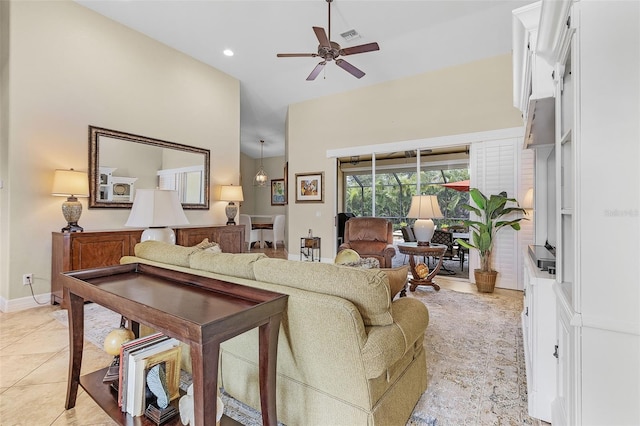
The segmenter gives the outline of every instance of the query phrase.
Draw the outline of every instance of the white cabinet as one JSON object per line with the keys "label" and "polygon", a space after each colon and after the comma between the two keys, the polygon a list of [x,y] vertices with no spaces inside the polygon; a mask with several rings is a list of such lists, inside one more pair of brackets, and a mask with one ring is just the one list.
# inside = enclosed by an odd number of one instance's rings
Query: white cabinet
{"label": "white cabinet", "polygon": [[551,403],[555,396],[556,390],[556,358],[554,357],[556,341],[556,302],[553,288],[555,284],[555,278],[546,271],[542,271],[535,266],[529,255],[525,251],[524,256],[525,261],[524,276],[524,309],[522,314],[523,336],[527,380],[528,406],[529,415],[547,422],[551,422]]}
{"label": "white cabinet", "polygon": [[513,11],[512,23],[513,43],[513,76],[514,86],[513,95],[514,106],[522,112],[525,123],[524,148],[530,148],[553,143],[554,125],[554,95],[553,68],[547,60],[537,54],[538,29],[540,18],[542,3],[536,2]]}
{"label": "white cabinet", "polygon": [[563,297],[558,297],[556,314],[557,322],[557,338],[554,349],[554,354],[557,358],[557,362],[555,398],[553,399],[551,407],[552,413],[552,421],[555,426],[566,426],[579,424],[576,420],[576,404],[571,401],[576,401],[576,387],[573,381],[579,378],[575,373],[575,362],[579,348],[579,341],[576,335],[578,329],[571,324],[572,312],[572,308],[566,304],[567,299]]}
{"label": "white cabinet", "polygon": [[[543,0],[535,53],[549,62],[554,68],[555,96],[555,171],[548,170],[550,178],[555,179],[555,203],[549,203],[555,222],[548,229],[555,228],[557,264],[556,282],[552,286],[556,296],[555,321],[557,356],[554,397],[552,403],[552,424],[560,425],[640,425],[640,297],[638,260],[640,256],[640,169],[637,162],[640,157],[640,28],[640,2],[556,1]],[[536,209],[536,217],[547,214]],[[618,186],[613,182],[630,182]]]}

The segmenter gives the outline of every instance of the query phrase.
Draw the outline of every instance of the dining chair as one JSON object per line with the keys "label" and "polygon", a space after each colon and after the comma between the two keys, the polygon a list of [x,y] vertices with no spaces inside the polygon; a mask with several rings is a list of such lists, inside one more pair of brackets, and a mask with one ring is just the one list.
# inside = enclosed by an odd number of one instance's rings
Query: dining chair
{"label": "dining chair", "polygon": [[[464,261],[462,257],[464,254],[460,252],[459,248],[454,242],[453,233],[446,231],[439,230],[435,230],[431,240],[432,243],[446,245],[446,250],[442,257],[452,260],[455,257],[462,261],[460,262],[462,271],[463,268]],[[455,275],[455,272],[449,270],[444,266],[440,269]]]}
{"label": "dining chair", "polygon": [[250,251],[254,242],[261,241],[261,247],[263,247],[263,242],[261,236],[261,229],[252,229],[252,224],[251,217],[246,214],[239,214],[239,226],[245,225],[245,241],[248,245],[248,251]]}
{"label": "dining chair", "polygon": [[262,230],[262,239],[267,242],[271,242],[273,245],[273,249],[277,249],[277,243],[281,241],[284,248],[285,240],[284,242],[285,234],[285,215],[275,215],[273,222],[273,229],[266,229]]}

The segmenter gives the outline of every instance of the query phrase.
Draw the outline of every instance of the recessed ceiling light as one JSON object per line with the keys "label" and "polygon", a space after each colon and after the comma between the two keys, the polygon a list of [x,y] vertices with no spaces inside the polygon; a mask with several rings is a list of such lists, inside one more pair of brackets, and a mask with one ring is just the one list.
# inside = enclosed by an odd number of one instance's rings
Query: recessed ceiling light
{"label": "recessed ceiling light", "polygon": [[234,52],[230,49],[225,49],[223,52],[223,53],[225,56],[229,56],[230,57],[234,55]]}

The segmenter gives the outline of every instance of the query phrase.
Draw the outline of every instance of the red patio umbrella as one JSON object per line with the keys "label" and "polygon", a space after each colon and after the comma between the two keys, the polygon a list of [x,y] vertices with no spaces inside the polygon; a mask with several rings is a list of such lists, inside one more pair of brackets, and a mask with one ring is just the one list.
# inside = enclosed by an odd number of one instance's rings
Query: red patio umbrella
{"label": "red patio umbrella", "polygon": [[468,192],[470,187],[470,181],[468,180],[463,180],[463,181],[444,183],[446,184],[441,184],[442,186],[462,192]]}

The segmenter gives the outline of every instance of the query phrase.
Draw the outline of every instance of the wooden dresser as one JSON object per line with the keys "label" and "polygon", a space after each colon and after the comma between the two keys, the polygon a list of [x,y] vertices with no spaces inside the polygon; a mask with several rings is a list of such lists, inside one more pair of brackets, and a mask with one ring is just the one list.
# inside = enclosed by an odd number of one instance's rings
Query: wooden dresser
{"label": "wooden dresser", "polygon": [[[63,294],[60,273],[76,270],[107,266],[118,265],[121,257],[134,254],[134,247],[140,240],[143,229],[130,230],[91,231],[68,233],[52,232],[52,262],[51,285],[51,303],[66,306],[63,302]],[[224,226],[207,226],[185,227],[175,229],[176,243],[183,246],[194,246],[206,238],[219,244],[224,253],[242,253],[244,245],[245,226],[222,225]]]}

